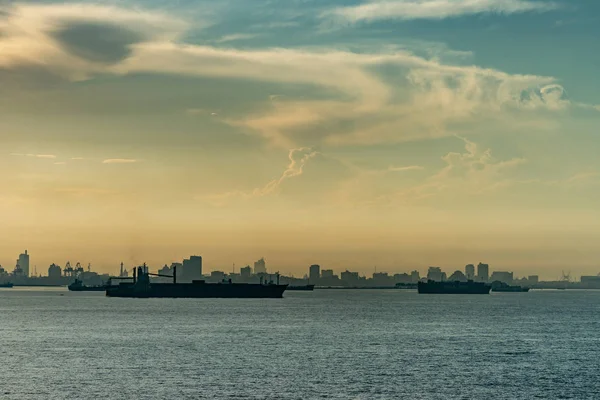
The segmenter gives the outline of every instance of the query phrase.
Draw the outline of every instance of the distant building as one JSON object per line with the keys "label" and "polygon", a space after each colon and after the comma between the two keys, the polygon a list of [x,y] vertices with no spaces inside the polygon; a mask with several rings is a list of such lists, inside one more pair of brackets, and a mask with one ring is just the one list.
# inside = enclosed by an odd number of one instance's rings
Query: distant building
{"label": "distant building", "polygon": [[394,274],[393,279],[395,283],[411,283],[412,281],[411,277],[409,274],[405,273],[401,273],[399,274]]}
{"label": "distant building", "polygon": [[52,279],[60,279],[62,274],[61,267],[53,263],[50,266],[48,269],[48,277]]}
{"label": "distant building", "polygon": [[491,282],[498,281],[503,282],[508,284],[512,284],[514,279],[513,278],[513,272],[499,271],[494,271],[491,276],[490,279]]}
{"label": "distant building", "polygon": [[21,267],[23,276],[28,277],[29,275],[29,256],[27,250],[22,254],[20,254],[17,262],[20,267]]}
{"label": "distant building", "polygon": [[189,282],[195,280],[202,280],[202,256],[190,256],[190,258],[183,260],[182,268],[183,270],[181,275],[182,281],[185,281]]}
{"label": "distant building", "polygon": [[412,270],[410,277],[411,275],[411,283],[417,283],[420,279],[420,275],[419,271],[415,270],[413,272]]}
{"label": "distant building", "polygon": [[458,281],[461,282],[467,282],[467,276],[460,271],[458,270],[451,274],[450,277],[448,279],[449,281],[454,282]]}
{"label": "distant building", "polygon": [[489,266],[488,264],[484,264],[480,262],[477,267],[477,280],[483,282],[487,282],[489,279]]}
{"label": "distant building", "polygon": [[465,276],[466,276],[468,280],[474,280],[475,278],[475,266],[472,264],[467,264],[465,267]]}
{"label": "distant building", "polygon": [[346,271],[341,273],[341,280],[345,283],[349,285],[351,285],[355,284],[359,282],[359,276],[358,272],[351,272],[347,270]]}
{"label": "distant building", "polygon": [[245,267],[242,267],[240,270],[240,274],[241,278],[245,279],[249,279],[250,278],[252,274],[252,270],[250,266],[249,265]]}
{"label": "distant building", "polygon": [[313,283],[319,282],[318,281],[320,277],[320,265],[314,264],[309,267],[309,281]]}
{"label": "distant building", "polygon": [[532,285],[538,284],[539,282],[539,276],[537,275],[529,275],[527,279],[529,284]]}
{"label": "distant building", "polygon": [[256,274],[265,273],[267,272],[266,265],[264,258],[261,258],[261,259],[255,262],[254,265],[254,273]]}
{"label": "distant building", "polygon": [[440,267],[429,267],[427,275],[427,279],[429,280],[436,281],[443,281],[443,274]]}
{"label": "distant building", "polygon": [[219,282],[225,279],[225,273],[221,271],[212,271],[210,277],[212,281],[217,281]]}
{"label": "distant building", "polygon": [[323,270],[321,273],[321,278],[326,279],[335,277],[334,276],[334,271],[330,269],[328,270]]}
{"label": "distant building", "polygon": [[600,288],[600,276],[581,276],[581,285],[586,288],[593,288],[595,289]]}
{"label": "distant building", "polygon": [[173,271],[172,268],[170,268],[165,264],[162,268],[158,270],[158,274],[163,275],[171,275]]}

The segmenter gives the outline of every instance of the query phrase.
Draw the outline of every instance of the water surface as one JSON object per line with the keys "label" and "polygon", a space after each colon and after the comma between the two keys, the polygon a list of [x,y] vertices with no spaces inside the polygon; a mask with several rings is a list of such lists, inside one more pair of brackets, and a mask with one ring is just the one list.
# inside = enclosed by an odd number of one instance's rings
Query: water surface
{"label": "water surface", "polygon": [[392,290],[317,290],[313,292],[287,292],[284,299],[129,299],[107,298],[101,292],[75,293],[64,289],[16,288],[0,290],[0,399],[397,399],[597,399],[600,392],[600,291],[532,291],[528,293],[494,293],[488,296],[419,295],[414,291]]}

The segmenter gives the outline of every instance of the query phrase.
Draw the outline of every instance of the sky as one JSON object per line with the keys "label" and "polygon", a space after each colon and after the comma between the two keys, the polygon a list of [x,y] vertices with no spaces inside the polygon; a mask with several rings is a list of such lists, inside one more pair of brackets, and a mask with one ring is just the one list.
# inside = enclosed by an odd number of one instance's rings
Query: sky
{"label": "sky", "polygon": [[269,271],[302,276],[314,262],[326,269],[399,272],[437,265],[450,272],[469,263],[488,262],[492,270],[509,270],[520,276],[534,274],[557,280],[564,269],[576,275],[600,273],[600,94],[598,38],[600,34],[600,3],[594,0],[269,0],[35,1],[19,2],[0,0],[0,264],[12,271],[18,254],[27,248],[39,273],[45,273],[50,263],[80,262],[100,271],[115,273],[121,261],[130,266],[144,262],[156,267],[195,254],[203,255],[206,270],[231,270],[265,257]]}

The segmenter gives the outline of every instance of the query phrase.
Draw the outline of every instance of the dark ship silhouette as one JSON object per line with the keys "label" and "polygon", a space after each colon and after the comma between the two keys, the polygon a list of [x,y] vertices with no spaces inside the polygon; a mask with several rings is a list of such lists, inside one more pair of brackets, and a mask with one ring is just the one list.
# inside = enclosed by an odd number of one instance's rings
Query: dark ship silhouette
{"label": "dark ship silhouette", "polygon": [[[150,273],[145,265],[133,270],[133,282],[121,282],[117,285],[111,285],[106,288],[106,296],[113,297],[144,298],[282,298],[288,284],[281,285],[271,281],[257,284],[243,283],[232,283],[231,280],[218,283],[208,283],[203,280],[196,280],[189,283],[176,283],[176,266],[173,270],[173,275],[154,274]],[[173,279],[173,283],[155,283],[150,281],[150,276],[169,277]],[[279,274],[276,279],[279,281]]]}
{"label": "dark ship silhouette", "polygon": [[518,286],[514,285],[509,285],[503,282],[499,281],[494,281],[491,285],[492,291],[495,292],[528,292],[530,289],[527,287]]}
{"label": "dark ship silhouette", "polygon": [[287,290],[302,291],[313,291],[315,286],[314,284],[308,284],[304,285],[295,285],[293,286],[291,285],[287,287]]}
{"label": "dark ship silhouette", "polygon": [[475,282],[469,279],[467,282],[453,281],[444,281],[440,282],[429,280],[426,282],[419,281],[417,287],[419,294],[489,294],[491,286],[481,282]]}
{"label": "dark ship silhouette", "polygon": [[109,285],[103,284],[105,285],[84,285],[82,281],[80,279],[76,278],[74,282],[68,285],[68,290],[71,291],[105,291],[108,286]]}

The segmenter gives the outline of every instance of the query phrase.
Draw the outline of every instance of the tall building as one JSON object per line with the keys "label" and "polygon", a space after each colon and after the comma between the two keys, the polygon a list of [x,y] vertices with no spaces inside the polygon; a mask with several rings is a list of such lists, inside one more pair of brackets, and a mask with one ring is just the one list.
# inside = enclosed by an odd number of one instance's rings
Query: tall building
{"label": "tall building", "polygon": [[18,265],[21,267],[23,275],[27,277],[29,276],[29,256],[27,251],[26,249],[24,253],[19,255],[18,261]]}
{"label": "tall building", "polygon": [[489,266],[488,264],[484,264],[480,262],[477,267],[477,280],[483,282],[487,282],[489,279]]}
{"label": "tall building", "polygon": [[195,280],[202,280],[202,256],[190,256],[191,258],[183,260],[182,271],[183,269],[181,276],[182,280],[187,282]]}
{"label": "tall building", "polygon": [[242,267],[240,270],[240,274],[243,279],[247,279],[251,277],[252,273],[252,270],[250,266],[249,265],[245,267]]}
{"label": "tall building", "polygon": [[529,284],[538,284],[539,280],[539,276],[537,275],[529,275],[527,279]]}
{"label": "tall building", "polygon": [[469,264],[465,266],[465,274],[468,280],[474,280],[475,278],[475,267],[473,264]]}
{"label": "tall building", "polygon": [[508,284],[512,284],[513,282],[513,272],[499,271],[494,271],[491,276],[490,281],[495,282],[493,281],[498,281],[503,282]]}
{"label": "tall building", "polygon": [[265,273],[267,272],[266,265],[264,258],[261,258],[261,259],[255,262],[254,265],[254,273],[257,274],[261,273]]}
{"label": "tall building", "polygon": [[60,266],[57,265],[53,263],[48,269],[48,277],[52,279],[60,279],[62,274]]}
{"label": "tall building", "polygon": [[415,270],[411,272],[411,282],[413,283],[417,283],[420,279],[420,275],[419,271]]}
{"label": "tall building", "polygon": [[320,277],[320,266],[316,264],[309,266],[309,281],[312,283],[317,283]]}
{"label": "tall building", "polygon": [[427,275],[427,279],[429,280],[436,281],[443,281],[443,274],[440,267],[429,267]]}

